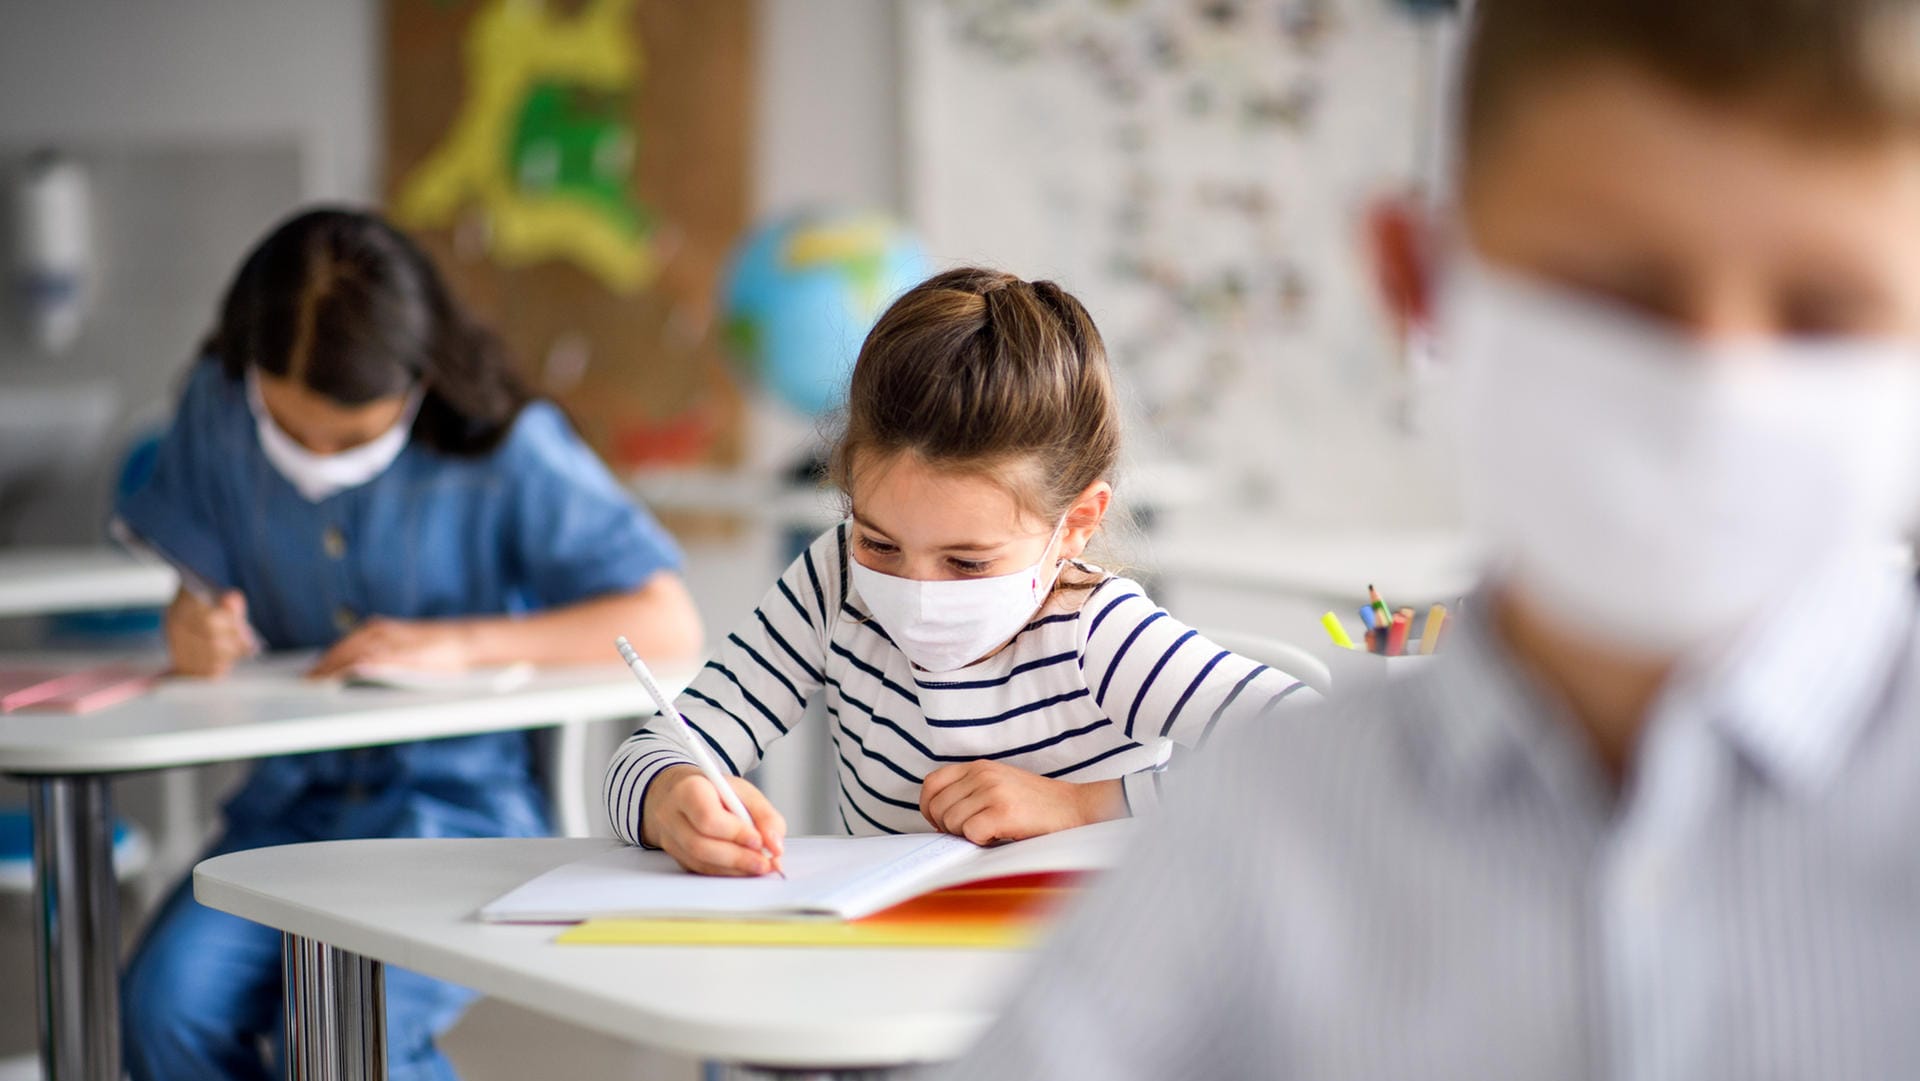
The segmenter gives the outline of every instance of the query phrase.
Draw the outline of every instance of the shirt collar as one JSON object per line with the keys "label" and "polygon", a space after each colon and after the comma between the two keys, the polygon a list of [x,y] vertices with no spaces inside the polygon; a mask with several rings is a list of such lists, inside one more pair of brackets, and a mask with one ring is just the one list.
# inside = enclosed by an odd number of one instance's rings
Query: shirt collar
{"label": "shirt collar", "polygon": [[1811,796],[1831,783],[1889,690],[1896,663],[1908,650],[1913,631],[1914,591],[1909,571],[1881,552],[1845,559],[1803,578],[1800,587],[1781,597],[1778,608],[1731,639],[1727,649],[1691,669],[1683,669],[1656,708],[1656,713],[1694,714],[1717,728],[1765,777],[1791,792]]}
{"label": "shirt collar", "polygon": [[[1768,778],[1794,792],[1808,795],[1830,784],[1890,687],[1894,667],[1913,637],[1914,590],[1907,571],[1878,553],[1837,562],[1822,573],[1810,574],[1770,612],[1730,638],[1726,649],[1681,668],[1655,703],[1651,725],[1694,715],[1712,725]],[[1448,629],[1454,635],[1425,685],[1433,715],[1428,730],[1436,767],[1446,784],[1487,785],[1506,767],[1523,761],[1557,787],[1576,786],[1578,791],[1605,792],[1599,766],[1583,745],[1574,719],[1555,693],[1528,674],[1487,621],[1467,617]],[[1484,589],[1466,604],[1470,612],[1486,611],[1492,600]]]}
{"label": "shirt collar", "polygon": [[[1579,729],[1557,695],[1526,672],[1488,621],[1469,616],[1450,625],[1448,648],[1438,655],[1428,685],[1433,715],[1427,728],[1435,767],[1443,784],[1472,790],[1494,784],[1507,770],[1527,766],[1556,789],[1595,799],[1605,799],[1605,781],[1591,755],[1581,752]],[[1491,591],[1483,588],[1461,605],[1475,615],[1491,610]]]}

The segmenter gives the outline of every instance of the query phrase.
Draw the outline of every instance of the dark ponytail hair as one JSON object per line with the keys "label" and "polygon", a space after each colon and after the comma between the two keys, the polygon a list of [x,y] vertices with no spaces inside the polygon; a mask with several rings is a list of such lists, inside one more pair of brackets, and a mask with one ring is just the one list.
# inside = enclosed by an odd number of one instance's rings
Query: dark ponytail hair
{"label": "dark ponytail hair", "polygon": [[344,406],[402,395],[419,384],[426,392],[412,429],[416,441],[457,457],[483,455],[499,444],[533,394],[515,372],[499,338],[466,316],[425,254],[401,233],[373,214],[340,208],[319,208],[300,213],[279,225],[248,254],[227,291],[216,326],[203,352],[217,357],[228,377],[239,380],[249,367],[299,384]]}

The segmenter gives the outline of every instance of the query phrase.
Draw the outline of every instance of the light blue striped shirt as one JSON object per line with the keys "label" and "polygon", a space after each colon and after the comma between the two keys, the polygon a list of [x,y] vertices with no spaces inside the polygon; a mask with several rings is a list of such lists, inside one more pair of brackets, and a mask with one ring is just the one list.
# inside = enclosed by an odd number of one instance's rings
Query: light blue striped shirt
{"label": "light blue striped shirt", "polygon": [[1128,865],[1095,891],[1041,957],[1004,1016],[950,1078],[1001,1081],[1022,1078],[1574,1079],[1888,1079],[1920,1076],[1920,705],[1913,587],[1881,565],[1861,563],[1811,581],[1712,664],[1692,666],[1660,695],[1625,787],[1616,790],[1559,702],[1519,670],[1496,636],[1469,622],[1430,672],[1224,736],[1142,839]]}

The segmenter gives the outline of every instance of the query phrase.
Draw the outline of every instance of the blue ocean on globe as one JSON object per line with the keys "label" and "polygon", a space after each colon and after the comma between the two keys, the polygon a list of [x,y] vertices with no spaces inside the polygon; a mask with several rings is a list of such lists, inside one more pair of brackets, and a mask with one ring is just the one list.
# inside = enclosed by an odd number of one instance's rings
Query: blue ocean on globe
{"label": "blue ocean on globe", "polygon": [[753,230],[737,245],[723,283],[722,308],[727,349],[744,378],[806,416],[816,416],[843,406],[850,372],[862,340],[885,308],[906,290],[931,274],[931,262],[912,234],[882,214],[816,211],[794,214]]}

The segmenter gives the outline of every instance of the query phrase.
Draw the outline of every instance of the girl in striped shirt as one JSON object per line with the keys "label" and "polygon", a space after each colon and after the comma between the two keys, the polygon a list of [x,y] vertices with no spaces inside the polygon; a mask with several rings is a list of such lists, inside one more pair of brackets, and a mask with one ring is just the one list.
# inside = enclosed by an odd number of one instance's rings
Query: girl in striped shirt
{"label": "girl in striped shirt", "polygon": [[781,849],[785,822],[744,775],[822,694],[836,750],[839,824],[855,835],[940,830],[980,843],[1029,837],[1140,812],[1154,802],[1172,744],[1198,748],[1224,719],[1313,694],[1294,678],[1220,649],[1158,608],[1136,583],[1080,560],[1107,513],[1120,443],[1119,414],[1103,344],[1084,306],[1057,286],[978,268],[939,274],[903,296],[883,315],[862,348],[852,378],[846,431],[833,457],[834,479],[849,496],[851,517],[810,544],[685,692],[678,705],[724,766],[755,823],[750,827],[728,814],[715,790],[658,719],[624,742],[609,767],[605,791],[613,827],[626,842],[665,849],[692,872],[761,875]]}

